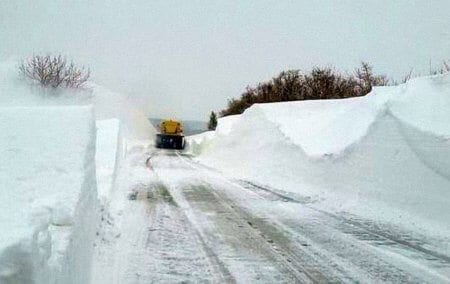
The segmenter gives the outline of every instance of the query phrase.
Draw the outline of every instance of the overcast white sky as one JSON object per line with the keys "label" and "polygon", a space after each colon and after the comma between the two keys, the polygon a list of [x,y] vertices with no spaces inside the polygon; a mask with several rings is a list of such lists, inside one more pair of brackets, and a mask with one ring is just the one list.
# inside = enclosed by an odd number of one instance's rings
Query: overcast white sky
{"label": "overcast white sky", "polygon": [[285,69],[309,69],[314,65],[330,65],[350,72],[363,60],[369,61],[381,73],[398,78],[414,67],[417,72],[428,73],[430,60],[434,66],[450,58],[450,0],[346,1],[319,0],[278,1],[151,1],[147,0],[129,1],[34,1],[0,0],[0,59],[42,52],[62,53],[92,68],[95,81],[113,90],[128,94],[149,112],[152,117],[164,116],[188,119],[206,119],[209,111],[223,109],[228,98],[239,96],[246,86],[268,79]]}

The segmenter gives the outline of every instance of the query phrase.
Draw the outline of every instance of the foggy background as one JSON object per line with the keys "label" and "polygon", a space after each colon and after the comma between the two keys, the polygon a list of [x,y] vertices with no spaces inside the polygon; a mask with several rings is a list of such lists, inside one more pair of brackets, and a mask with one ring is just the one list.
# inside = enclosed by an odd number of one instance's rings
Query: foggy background
{"label": "foggy background", "polygon": [[239,96],[246,86],[268,79],[285,69],[309,69],[314,65],[331,66],[351,73],[363,59],[374,65],[376,71],[398,80],[413,68],[415,73],[429,74],[430,62],[434,66],[450,58],[450,1],[309,1],[147,1],[28,1],[0,0],[0,59],[18,58],[36,53],[62,53],[81,65],[89,66],[93,73],[92,80],[115,91],[125,93],[148,113],[149,117],[169,117],[207,120],[210,110],[222,110],[229,98]]}

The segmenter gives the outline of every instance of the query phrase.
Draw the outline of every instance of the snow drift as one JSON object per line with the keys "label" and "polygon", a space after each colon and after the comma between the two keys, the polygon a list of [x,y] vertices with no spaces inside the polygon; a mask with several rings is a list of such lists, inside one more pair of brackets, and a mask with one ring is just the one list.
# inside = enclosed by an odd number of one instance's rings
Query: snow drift
{"label": "snow drift", "polygon": [[312,201],[325,205],[334,210],[339,210],[382,221],[390,221],[412,229],[427,229],[429,233],[447,235],[450,230],[450,142],[450,74],[416,79],[400,86],[375,88],[371,93],[364,97],[338,100],[306,101],[254,105],[243,114],[233,118],[220,118],[217,132],[198,135],[190,139],[190,146],[194,153],[199,153],[199,160],[235,176],[265,184],[278,189],[306,196]]}
{"label": "snow drift", "polygon": [[91,107],[18,107],[14,108],[0,108],[0,198],[2,205],[0,209],[0,283],[87,283],[89,279],[90,264],[96,225],[98,219],[95,165],[95,121]]}

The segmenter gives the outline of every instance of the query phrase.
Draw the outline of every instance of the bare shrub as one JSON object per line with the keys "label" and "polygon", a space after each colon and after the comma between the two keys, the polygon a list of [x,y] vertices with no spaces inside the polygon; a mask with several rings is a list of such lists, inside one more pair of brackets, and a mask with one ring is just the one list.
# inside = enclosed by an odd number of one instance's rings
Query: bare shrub
{"label": "bare shrub", "polygon": [[359,95],[364,95],[370,92],[374,86],[384,86],[389,84],[389,80],[386,76],[382,75],[374,75],[373,72],[373,68],[366,62],[362,62],[361,67],[356,70],[355,72],[355,76],[359,90],[358,90],[361,94]]}
{"label": "bare shrub", "polygon": [[441,66],[437,67],[432,73],[432,75],[443,74],[450,72],[450,63],[448,63],[445,61],[443,61]]}
{"label": "bare shrub", "polygon": [[[401,83],[405,83],[409,81],[412,78],[413,74],[413,68],[412,68],[409,73],[403,76],[401,80]],[[395,81],[394,83],[396,85],[397,85]]]}
{"label": "bare shrub", "polygon": [[356,90],[356,82],[354,78],[350,77],[346,77],[337,72],[330,68],[321,68],[315,67],[311,72],[305,76],[305,84],[307,91],[306,96],[303,98],[308,100],[325,99],[336,99],[343,98],[352,97],[360,95]]}
{"label": "bare shrub", "polygon": [[[450,61],[446,62],[448,61],[443,60],[442,63],[434,66],[432,66],[432,63],[430,59],[429,67],[429,71],[428,75],[435,75],[449,73],[450,71]],[[420,76],[420,74],[417,75]]]}
{"label": "bare shrub", "polygon": [[450,61],[448,62],[444,61],[443,64],[443,68],[445,71],[446,72],[450,72]]}
{"label": "bare shrub", "polygon": [[42,86],[56,88],[60,87],[73,88],[82,88],[89,78],[90,76],[90,70],[83,67],[81,68],[77,67],[73,62],[68,63],[65,57],[59,56],[44,55],[46,56],[36,55],[23,61],[19,67],[19,71],[25,78],[38,83]]}

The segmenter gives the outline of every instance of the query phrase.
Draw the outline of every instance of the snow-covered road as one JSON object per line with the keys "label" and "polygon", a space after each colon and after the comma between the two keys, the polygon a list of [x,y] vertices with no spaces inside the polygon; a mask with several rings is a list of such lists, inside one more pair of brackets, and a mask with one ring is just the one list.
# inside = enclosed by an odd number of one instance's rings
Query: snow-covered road
{"label": "snow-covered road", "polygon": [[232,178],[197,163],[188,156],[180,152],[159,150],[155,152],[142,146],[136,146],[130,150],[121,167],[113,197],[105,211],[97,242],[93,276],[93,283],[205,282],[271,283],[346,282],[389,282],[393,283],[412,282],[444,283],[450,281],[450,255],[442,249],[444,240],[431,239],[409,233],[393,227],[346,215],[325,211],[301,196],[288,195],[277,189]]}

